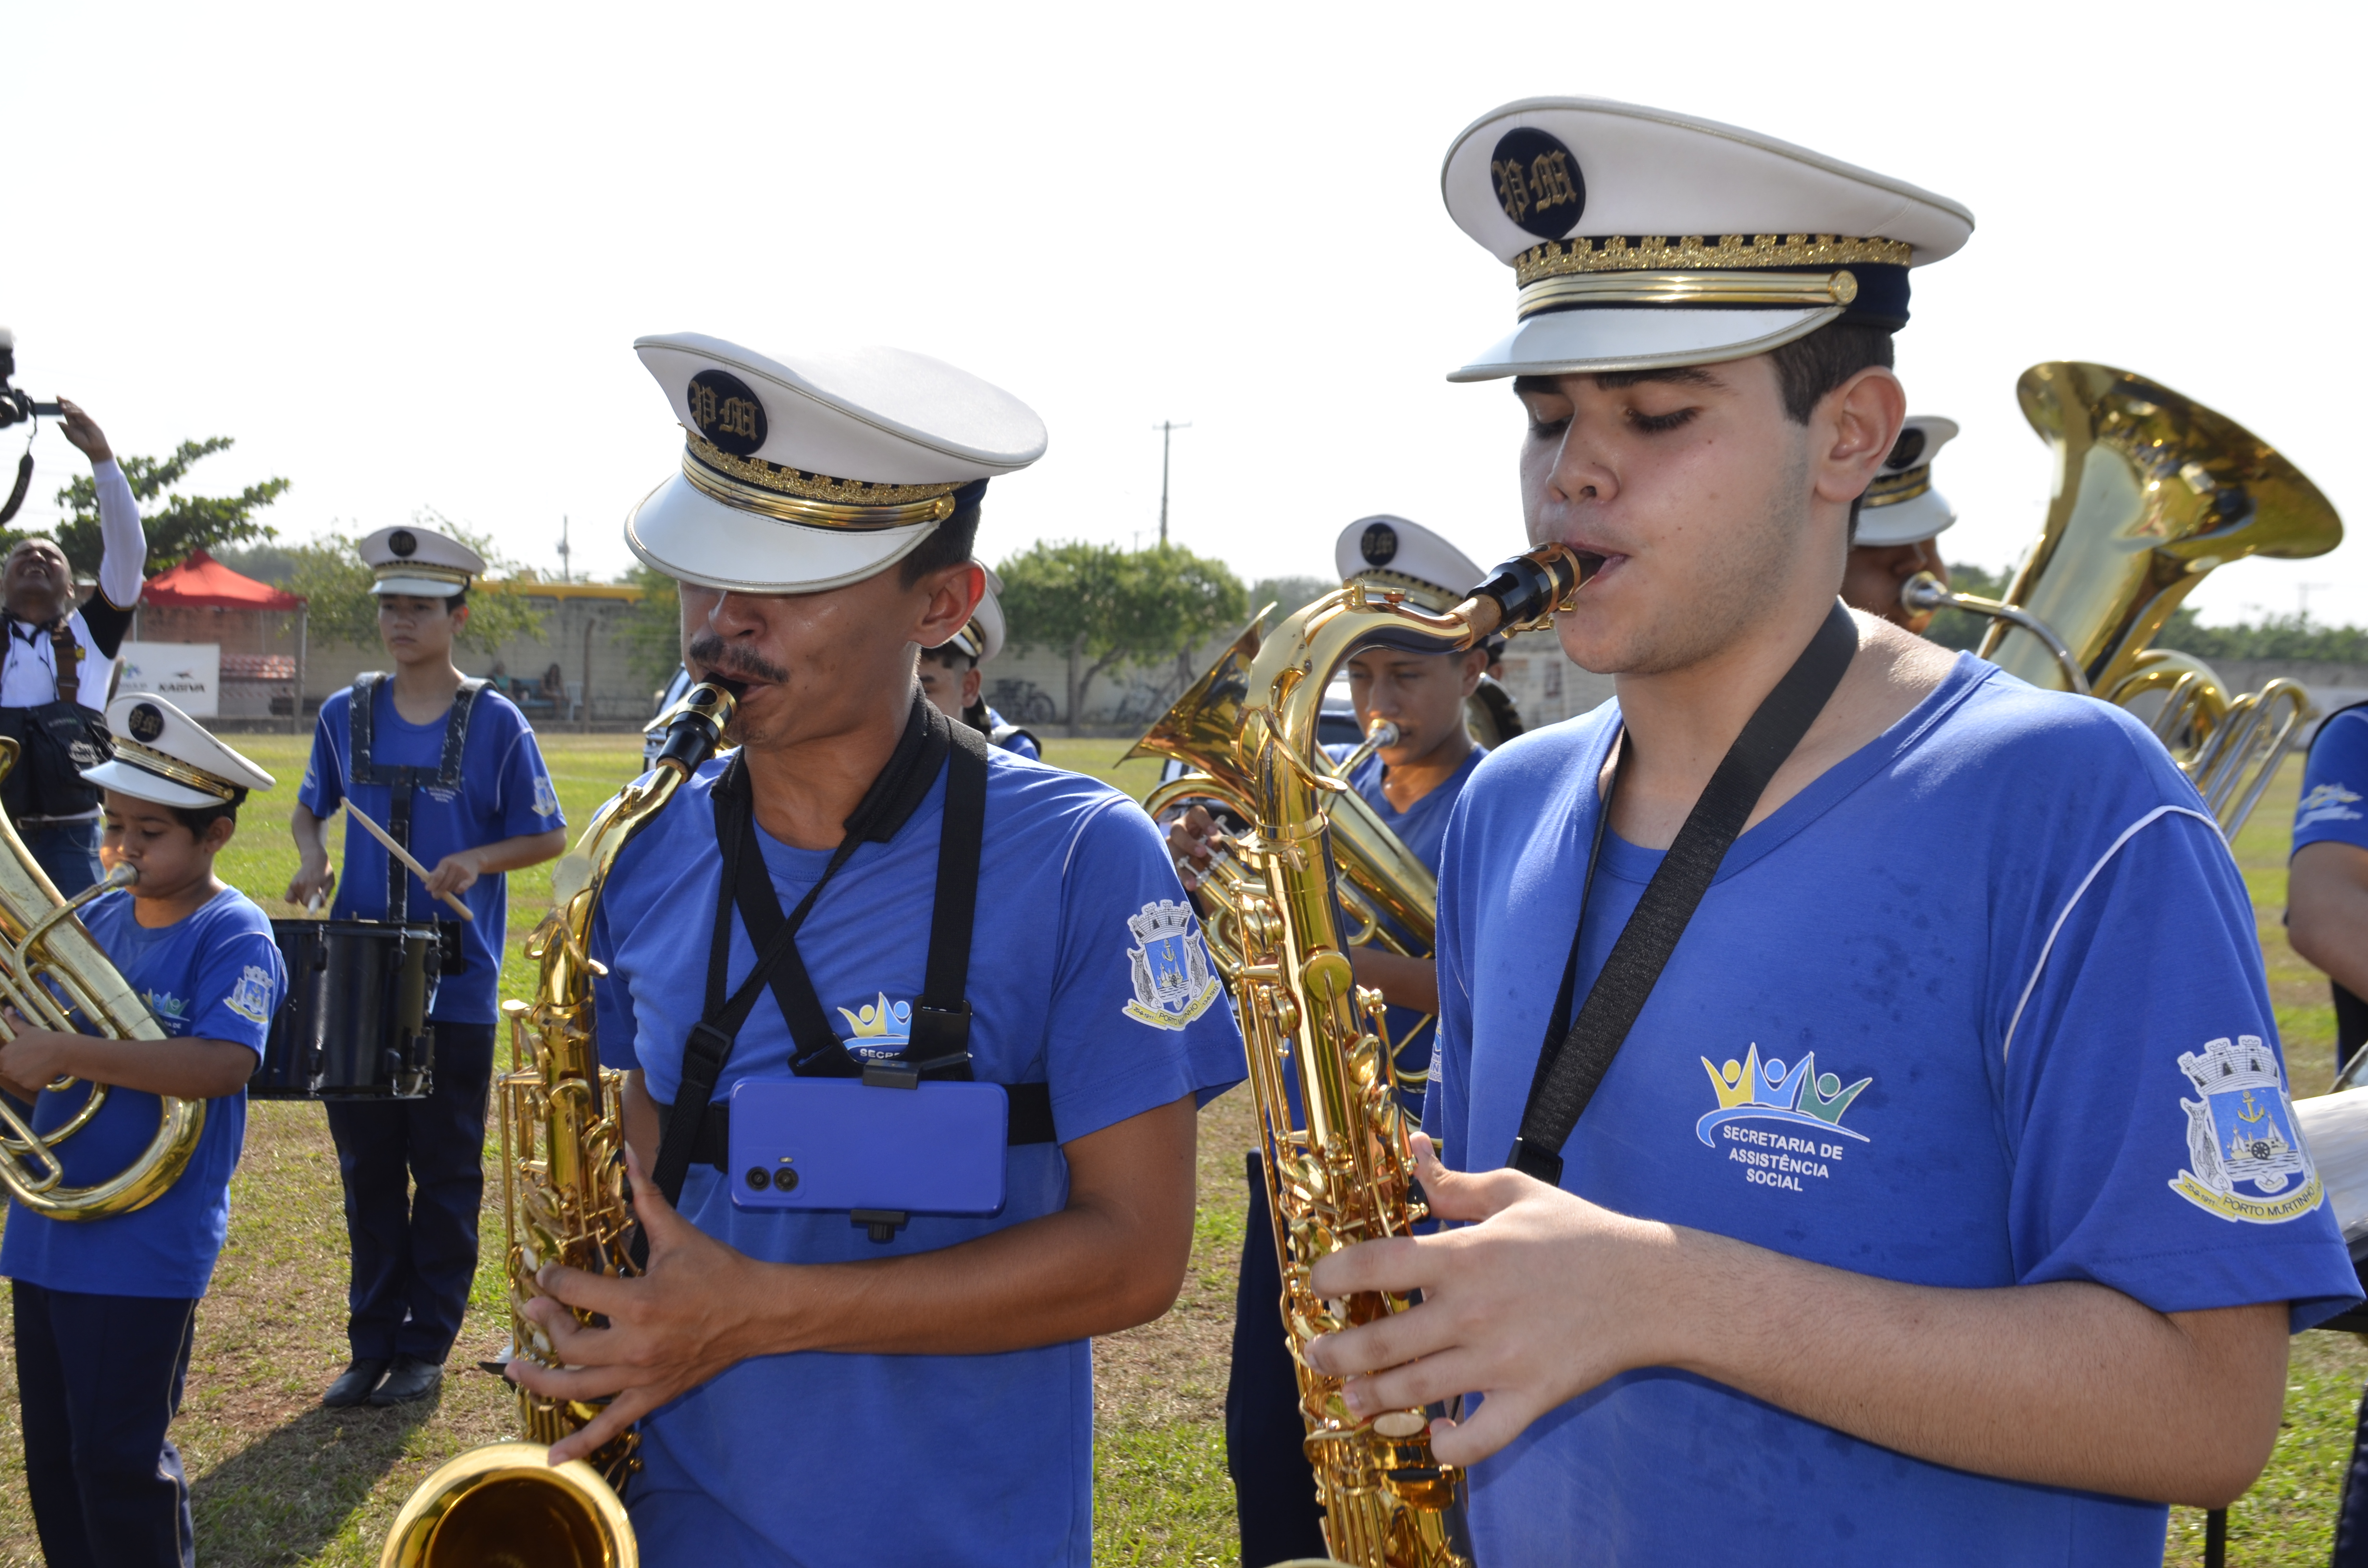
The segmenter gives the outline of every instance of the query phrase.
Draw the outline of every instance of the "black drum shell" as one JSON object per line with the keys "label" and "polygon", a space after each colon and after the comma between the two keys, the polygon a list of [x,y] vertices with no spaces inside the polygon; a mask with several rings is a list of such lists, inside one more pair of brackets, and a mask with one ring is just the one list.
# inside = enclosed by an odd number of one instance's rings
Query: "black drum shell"
{"label": "black drum shell", "polygon": [[442,967],[438,932],[433,924],[400,925],[365,921],[274,920],[274,934],[290,974],[289,993],[275,1017],[262,1062],[248,1085],[249,1097],[269,1099],[406,1098],[424,1096],[431,1082],[433,1042],[427,1014]]}

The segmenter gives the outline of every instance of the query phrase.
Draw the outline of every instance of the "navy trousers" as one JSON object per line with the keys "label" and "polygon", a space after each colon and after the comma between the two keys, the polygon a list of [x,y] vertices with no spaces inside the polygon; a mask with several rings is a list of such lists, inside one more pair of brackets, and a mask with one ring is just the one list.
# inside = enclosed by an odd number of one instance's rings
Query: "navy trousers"
{"label": "navy trousers", "polygon": [[1286,1560],[1327,1557],[1314,1476],[1303,1446],[1306,1435],[1295,1370],[1280,1314],[1281,1285],[1260,1156],[1255,1150],[1246,1157],[1249,1194],[1243,1256],[1238,1277],[1230,1372],[1224,1409],[1228,1471],[1235,1486],[1243,1568],[1259,1568]]}
{"label": "navy trousers", "polygon": [[338,1153],[351,1254],[348,1336],[357,1359],[406,1356],[440,1364],[446,1359],[461,1326],[478,1259],[478,1223],[484,1187],[483,1153],[495,1026],[438,1022],[434,1025],[435,1045],[431,1094],[416,1099],[328,1101],[326,1117]]}
{"label": "navy trousers", "polygon": [[18,1279],[12,1288],[14,1338],[29,1501],[45,1560],[53,1568],[192,1568],[194,1542],[186,1478],[167,1429],[179,1406],[190,1352],[196,1301],[54,1291]]}
{"label": "navy trousers", "polygon": [[20,832],[20,838],[60,892],[70,897],[96,884],[105,875],[97,853],[102,830],[97,819],[85,822],[48,824],[28,822]]}

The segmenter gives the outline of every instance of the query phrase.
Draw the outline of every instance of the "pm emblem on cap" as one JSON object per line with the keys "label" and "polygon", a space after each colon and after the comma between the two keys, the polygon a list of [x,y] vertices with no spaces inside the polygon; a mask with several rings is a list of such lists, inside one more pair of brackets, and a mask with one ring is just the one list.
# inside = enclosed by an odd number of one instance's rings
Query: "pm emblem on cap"
{"label": "pm emblem on cap", "polygon": [[388,550],[395,556],[407,559],[416,553],[417,547],[416,538],[410,530],[398,528],[390,535],[387,543]]}
{"label": "pm emblem on cap", "polygon": [[1395,528],[1387,523],[1374,522],[1365,527],[1360,540],[1360,554],[1368,564],[1376,567],[1385,566],[1397,555],[1398,539]]}
{"label": "pm emblem on cap", "polygon": [[127,729],[133,738],[142,743],[152,743],[161,735],[165,727],[163,714],[154,704],[142,703],[132,708],[128,717]]}
{"label": "pm emblem on cap", "polygon": [[1541,239],[1559,239],[1575,226],[1585,210],[1586,189],[1583,175],[1572,152],[1551,133],[1524,126],[1508,131],[1497,142],[1489,165],[1505,217]]}
{"label": "pm emblem on cap", "polygon": [[755,392],[742,381],[723,370],[710,369],[699,372],[689,381],[686,393],[688,409],[701,436],[717,448],[736,457],[752,457],[764,444],[768,436],[767,415]]}

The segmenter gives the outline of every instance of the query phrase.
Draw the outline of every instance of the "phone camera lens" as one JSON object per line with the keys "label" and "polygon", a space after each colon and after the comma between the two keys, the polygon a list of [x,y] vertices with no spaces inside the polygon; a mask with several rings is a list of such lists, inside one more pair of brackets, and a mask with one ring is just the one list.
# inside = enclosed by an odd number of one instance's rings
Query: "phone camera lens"
{"label": "phone camera lens", "polygon": [[795,1189],[799,1184],[799,1174],[793,1169],[783,1165],[772,1174],[772,1183],[780,1192],[787,1193]]}
{"label": "phone camera lens", "polygon": [[768,1186],[768,1175],[762,1166],[751,1166],[747,1171],[745,1178],[748,1187],[753,1190],[761,1191]]}

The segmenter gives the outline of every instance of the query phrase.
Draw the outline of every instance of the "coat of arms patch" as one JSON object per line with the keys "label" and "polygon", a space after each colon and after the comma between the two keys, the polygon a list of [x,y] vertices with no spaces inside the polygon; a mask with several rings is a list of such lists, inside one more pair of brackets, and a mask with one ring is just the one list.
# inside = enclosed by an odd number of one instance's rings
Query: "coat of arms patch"
{"label": "coat of arms patch", "polygon": [[2203,1096],[2202,1101],[2180,1100],[2188,1119],[2187,1142],[2190,1166],[2168,1185],[2191,1202],[2232,1221],[2271,1223],[2297,1218],[2318,1206],[2323,1187],[2298,1133],[2275,1054],[2259,1036],[2210,1040],[2201,1052],[2181,1054],[2179,1066]]}
{"label": "coat of arms patch", "polygon": [[1204,1013],[1221,992],[1201,942],[1192,931],[1190,906],[1178,901],[1163,900],[1144,905],[1140,914],[1127,920],[1135,943],[1129,955],[1134,997],[1123,1009],[1127,1017],[1156,1028],[1182,1029]]}

